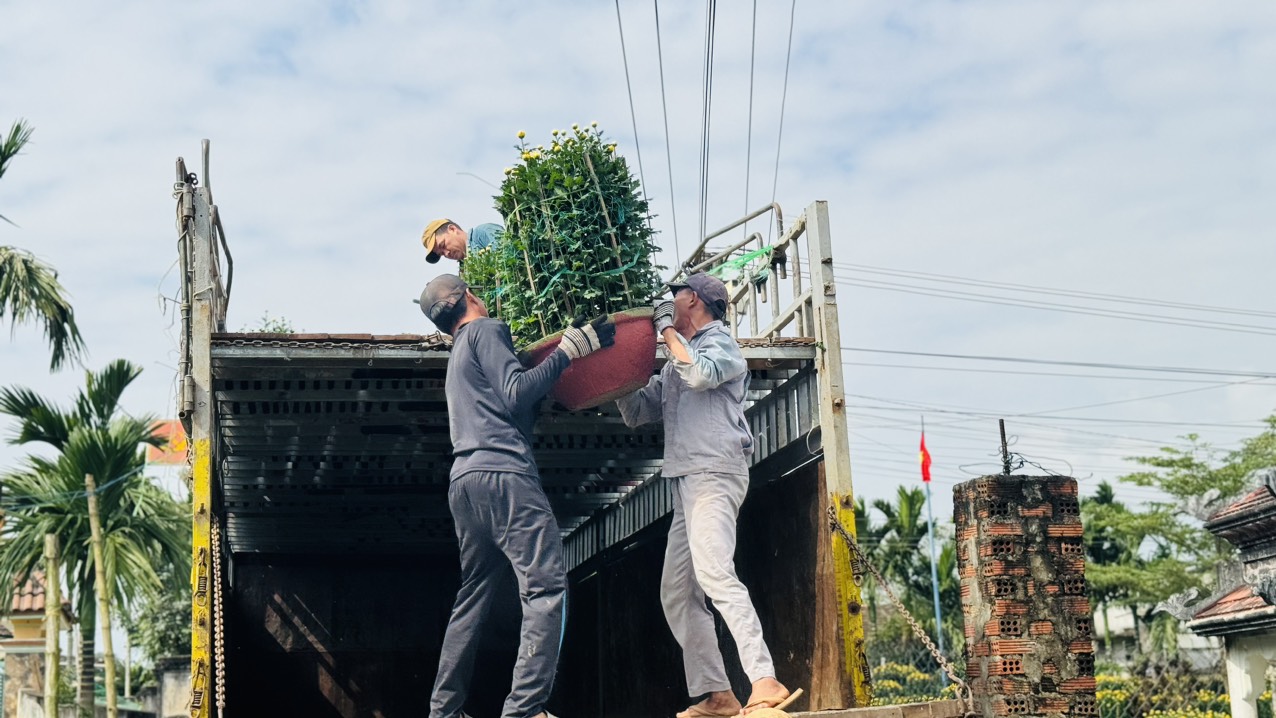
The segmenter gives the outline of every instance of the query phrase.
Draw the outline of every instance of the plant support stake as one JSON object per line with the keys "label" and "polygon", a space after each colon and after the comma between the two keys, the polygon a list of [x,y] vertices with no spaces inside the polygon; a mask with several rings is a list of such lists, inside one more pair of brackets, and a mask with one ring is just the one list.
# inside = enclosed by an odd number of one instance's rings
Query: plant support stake
{"label": "plant support stake", "polygon": [[50,533],[45,535],[44,553],[45,591],[45,670],[44,693],[44,718],[58,718],[58,708],[57,691],[60,663],[59,644],[61,593],[59,583],[59,544],[57,535]]}
{"label": "plant support stake", "polygon": [[118,711],[115,684],[115,668],[110,619],[109,589],[103,555],[103,540],[94,479],[91,474],[86,474],[85,478],[90,522],[92,547],[95,570],[98,610],[102,617],[101,627],[105,661],[105,681],[107,718],[118,718]]}

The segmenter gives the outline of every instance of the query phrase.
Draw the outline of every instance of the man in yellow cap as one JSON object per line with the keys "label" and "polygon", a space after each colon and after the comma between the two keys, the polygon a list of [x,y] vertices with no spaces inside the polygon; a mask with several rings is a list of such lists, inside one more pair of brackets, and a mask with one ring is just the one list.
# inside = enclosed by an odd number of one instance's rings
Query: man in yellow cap
{"label": "man in yellow cap", "polygon": [[477,251],[487,247],[495,240],[497,234],[504,231],[501,225],[492,223],[480,224],[466,233],[459,225],[447,218],[440,218],[430,222],[423,233],[422,241],[427,253],[426,262],[437,263],[441,256],[459,262],[465,258],[469,252]]}

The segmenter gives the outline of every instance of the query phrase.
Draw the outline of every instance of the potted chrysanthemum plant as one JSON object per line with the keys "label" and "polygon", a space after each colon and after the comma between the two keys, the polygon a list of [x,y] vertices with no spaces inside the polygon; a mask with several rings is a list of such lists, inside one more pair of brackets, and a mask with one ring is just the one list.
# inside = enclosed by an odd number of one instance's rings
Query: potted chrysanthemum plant
{"label": "potted chrysanthemum plant", "polygon": [[617,323],[617,345],[576,361],[552,391],[554,399],[571,410],[594,406],[640,387],[654,371],[655,337],[651,325],[651,301],[661,286],[653,256],[657,249],[648,218],[648,203],[616,144],[607,140],[594,122],[590,126],[551,131],[550,146],[529,144],[523,131],[518,133],[518,162],[507,169],[495,204],[505,221],[506,231],[495,242],[465,259],[462,277],[478,291],[491,311],[510,325],[516,346],[524,346],[536,361],[556,348],[561,332],[577,318],[610,314]]}

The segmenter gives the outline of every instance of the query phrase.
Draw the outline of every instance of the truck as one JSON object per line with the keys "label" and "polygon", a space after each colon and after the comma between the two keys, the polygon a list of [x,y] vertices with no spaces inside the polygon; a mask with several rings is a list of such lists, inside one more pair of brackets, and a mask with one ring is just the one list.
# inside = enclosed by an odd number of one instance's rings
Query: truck
{"label": "truck", "polygon": [[[445,624],[459,583],[457,548],[446,500],[451,457],[444,383],[450,343],[444,335],[264,334],[226,332],[226,313],[233,287],[233,258],[208,181],[208,145],[205,141],[200,175],[176,162],[181,328],[178,413],[188,433],[192,507],[190,716],[404,717],[426,715]],[[728,324],[738,338],[751,373],[747,418],[755,436],[748,496],[740,516],[737,570],[754,598],[782,683],[807,691],[794,709],[834,709],[869,705],[871,686],[858,584],[862,571],[830,529],[831,514],[853,529],[853,503],[829,208],[816,200],[792,218],[772,203],[705,236],[678,267],[679,273],[730,268]],[[663,620],[658,585],[671,508],[669,487],[661,475],[662,437],[660,427],[626,428],[614,404],[573,412],[547,403],[536,427],[535,458],[563,534],[570,581],[568,621],[551,711],[564,716],[648,716],[669,714],[687,701],[679,649]],[[521,613],[511,571],[508,603],[493,609],[480,654],[467,714],[496,716],[509,686]],[[724,627],[719,628],[734,686],[744,695],[749,688]],[[759,231],[737,239],[754,219],[775,232],[769,243]]]}

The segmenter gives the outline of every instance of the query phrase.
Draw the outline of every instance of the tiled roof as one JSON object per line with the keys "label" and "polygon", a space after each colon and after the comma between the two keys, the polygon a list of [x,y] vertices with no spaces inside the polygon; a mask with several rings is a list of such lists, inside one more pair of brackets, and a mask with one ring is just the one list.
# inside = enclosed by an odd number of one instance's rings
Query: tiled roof
{"label": "tiled roof", "polygon": [[1241,585],[1198,612],[1194,615],[1193,620],[1226,616],[1271,606],[1266,600],[1259,595],[1248,585]]}
{"label": "tiled roof", "polygon": [[[14,593],[8,615],[35,614],[43,614],[45,610],[45,581],[43,572],[36,571],[31,574],[27,581],[20,586]],[[69,610],[69,602],[64,598],[62,602],[64,611]]]}
{"label": "tiled roof", "polygon": [[1235,502],[1226,506],[1211,516],[1208,520],[1212,523],[1255,510],[1268,507],[1276,508],[1276,497],[1265,487],[1259,487]]}

